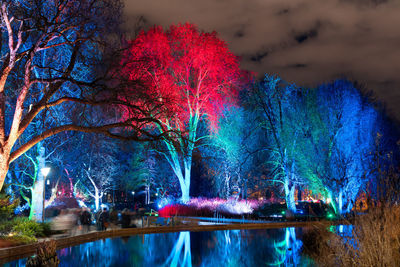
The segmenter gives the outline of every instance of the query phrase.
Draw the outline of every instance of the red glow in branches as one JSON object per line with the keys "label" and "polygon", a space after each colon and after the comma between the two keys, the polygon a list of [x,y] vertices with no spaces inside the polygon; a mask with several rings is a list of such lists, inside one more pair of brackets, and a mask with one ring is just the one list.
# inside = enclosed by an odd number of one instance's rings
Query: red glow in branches
{"label": "red glow in branches", "polygon": [[219,39],[215,32],[209,33],[200,32],[195,25],[189,24],[171,26],[166,32],[160,27],[155,27],[146,32],[141,32],[136,39],[130,42],[131,47],[122,63],[124,67],[123,74],[131,80],[138,80],[148,88],[147,94],[157,97],[161,101],[165,101],[165,106],[170,114],[176,114],[163,120],[170,126],[182,130],[186,127],[189,119],[197,119],[206,118],[213,129],[216,129],[219,116],[222,114],[224,108],[235,103],[238,93],[249,74],[240,69],[238,58],[230,52],[225,42]]}

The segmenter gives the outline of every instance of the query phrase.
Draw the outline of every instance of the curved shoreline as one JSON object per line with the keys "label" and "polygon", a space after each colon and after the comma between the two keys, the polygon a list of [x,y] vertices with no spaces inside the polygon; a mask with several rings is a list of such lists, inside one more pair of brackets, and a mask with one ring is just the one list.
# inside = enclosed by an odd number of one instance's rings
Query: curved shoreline
{"label": "curved shoreline", "polygon": [[[55,240],[57,245],[57,250],[64,248],[73,246],[106,238],[122,237],[126,236],[159,233],[164,233],[188,231],[192,232],[207,231],[228,230],[251,229],[271,229],[293,227],[303,227],[322,224],[327,225],[337,224],[339,222],[329,221],[308,221],[306,222],[280,222],[258,223],[234,224],[223,224],[201,225],[190,225],[168,226],[137,228],[116,229],[104,231],[99,231],[73,236],[58,238],[48,238],[45,240]],[[33,255],[36,251],[37,242],[33,244],[24,245],[0,249],[0,263],[4,263]]]}

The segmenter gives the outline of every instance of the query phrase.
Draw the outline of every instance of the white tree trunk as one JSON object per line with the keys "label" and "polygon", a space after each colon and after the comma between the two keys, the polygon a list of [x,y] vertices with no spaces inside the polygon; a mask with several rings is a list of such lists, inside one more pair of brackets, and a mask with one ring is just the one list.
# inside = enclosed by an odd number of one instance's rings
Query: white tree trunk
{"label": "white tree trunk", "polygon": [[340,189],[338,197],[338,212],[341,216],[343,213],[343,191],[344,190]]}
{"label": "white tree trunk", "polygon": [[290,183],[290,182],[288,178],[286,178],[284,183],[285,197],[287,208],[289,210],[293,212],[296,212],[295,199],[294,197],[295,193],[295,188],[294,184]]}
{"label": "white tree trunk", "polygon": [[100,194],[98,188],[94,186],[95,192],[94,191],[95,206],[95,210],[98,211],[100,207]]}
{"label": "white tree trunk", "polygon": [[29,218],[37,221],[42,221],[44,209],[43,211],[44,198],[43,200],[44,195],[45,183],[45,178],[43,175],[41,170],[45,167],[45,147],[41,145],[41,143],[38,144],[39,148],[39,154],[37,157],[38,168],[37,169],[37,177],[35,182],[32,188],[32,200],[31,209],[30,213]]}

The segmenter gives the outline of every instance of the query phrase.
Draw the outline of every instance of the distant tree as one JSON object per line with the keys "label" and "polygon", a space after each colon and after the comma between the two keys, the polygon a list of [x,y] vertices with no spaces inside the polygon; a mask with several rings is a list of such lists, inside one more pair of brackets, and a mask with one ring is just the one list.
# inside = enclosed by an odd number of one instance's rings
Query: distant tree
{"label": "distant tree", "polygon": [[[141,32],[136,39],[130,42],[131,47],[125,58],[121,63],[124,67],[123,74],[133,80],[140,80],[148,89],[147,94],[158,100],[166,112],[162,114],[154,111],[154,105],[149,105],[147,110],[152,117],[161,121],[163,125],[156,125],[154,129],[156,132],[163,133],[170,131],[163,139],[164,150],[160,149],[172,168],[179,181],[183,201],[188,201],[190,188],[192,157],[193,151],[198,141],[205,136],[198,136],[198,125],[201,120],[206,120],[213,129],[217,128],[218,120],[225,108],[235,103],[238,92],[243,84],[246,73],[240,70],[238,58],[229,51],[227,45],[217,37],[216,32],[208,33],[200,32],[194,25],[186,24],[171,27],[166,32],[160,27],[155,27],[146,32]],[[132,89],[127,91],[126,100],[130,100],[130,94],[137,94]],[[137,105],[137,101],[133,99],[132,104]]]}
{"label": "distant tree", "polygon": [[235,107],[225,112],[225,116],[220,119],[218,132],[215,133],[208,143],[208,151],[206,152],[212,160],[208,160],[209,171],[214,177],[216,188],[220,197],[226,198],[231,196],[232,191],[236,191],[238,197],[240,193],[245,198],[247,189],[244,187],[247,183],[248,175],[250,171],[252,161],[254,154],[260,150],[257,143],[259,140],[257,134],[260,129],[253,117],[240,107]]}
{"label": "distant tree", "polygon": [[302,117],[303,114],[302,89],[292,84],[288,84],[276,76],[265,75],[265,80],[261,83],[257,84],[251,94],[250,99],[253,103],[255,110],[260,114],[259,119],[261,125],[269,137],[268,144],[264,149],[269,151],[268,165],[270,170],[270,182],[281,185],[286,199],[287,208],[293,211],[296,211],[294,195],[296,186],[305,184],[306,180],[300,173],[301,164],[299,162],[301,150],[302,132],[304,121]]}
{"label": "distant tree", "polygon": [[82,143],[80,153],[74,160],[75,162],[74,167],[70,170],[78,177],[74,179],[76,185],[84,193],[94,202],[95,210],[99,210],[103,196],[108,192],[115,188],[115,181],[120,174],[119,163],[116,157],[118,147],[116,143],[111,140],[100,138],[98,136],[83,134],[79,134]]}

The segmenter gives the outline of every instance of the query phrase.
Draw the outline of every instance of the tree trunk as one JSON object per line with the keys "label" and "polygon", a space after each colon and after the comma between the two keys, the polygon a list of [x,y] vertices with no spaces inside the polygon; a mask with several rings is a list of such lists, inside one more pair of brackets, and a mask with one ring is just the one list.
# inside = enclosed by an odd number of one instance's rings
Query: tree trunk
{"label": "tree trunk", "polygon": [[31,204],[32,202],[29,218],[38,221],[42,221],[43,217],[44,207],[44,202],[45,178],[43,175],[41,170],[45,167],[45,147],[40,145],[42,144],[40,142],[38,145],[39,154],[37,157],[37,161],[38,165],[36,177],[37,177],[34,184],[32,188],[32,199]]}
{"label": "tree trunk", "polygon": [[180,180],[180,184],[182,193],[182,197],[181,198],[183,203],[187,203],[190,199],[190,178],[191,166],[189,166],[185,168],[184,172],[184,176],[182,175]]}
{"label": "tree trunk", "polygon": [[223,196],[226,200],[230,195],[230,175],[225,167],[225,181],[224,192]]}
{"label": "tree trunk", "polygon": [[100,196],[99,191],[97,187],[95,187],[95,191],[94,195],[95,201],[95,207],[96,211],[98,211],[100,206]]}
{"label": "tree trunk", "polygon": [[339,215],[342,215],[343,213],[343,191],[344,190],[340,189],[338,197],[338,211]]}
{"label": "tree trunk", "polygon": [[295,199],[294,197],[295,193],[295,186],[290,182],[288,178],[286,178],[285,181],[284,185],[285,193],[285,198],[288,211],[289,210],[293,212],[296,212]]}
{"label": "tree trunk", "polygon": [[9,154],[7,151],[3,151],[2,155],[1,153],[0,156],[0,192],[3,187],[5,180],[6,177],[8,172],[9,166],[8,161],[9,163]]}

